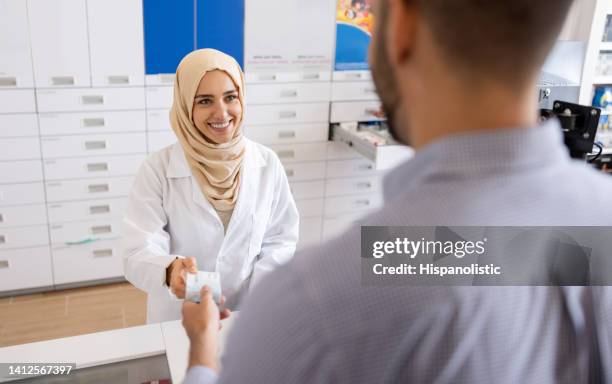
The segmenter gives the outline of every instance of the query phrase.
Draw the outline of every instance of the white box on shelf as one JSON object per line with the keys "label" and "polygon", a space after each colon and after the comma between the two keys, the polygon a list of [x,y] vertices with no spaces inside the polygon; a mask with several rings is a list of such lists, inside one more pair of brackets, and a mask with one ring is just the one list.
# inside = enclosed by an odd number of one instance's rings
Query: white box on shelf
{"label": "white box on shelf", "polygon": [[[49,204],[53,203],[79,200],[104,199],[125,196],[129,195],[133,182],[133,176],[121,177],[95,179],[69,180],[55,181],[48,181],[45,183],[46,189],[47,201]],[[0,186],[0,191],[2,191],[3,186]]]}
{"label": "white box on shelf", "polygon": [[38,115],[40,127],[40,134],[43,136],[83,134],[119,133],[134,132],[144,132],[146,128],[146,122],[145,111],[141,110],[133,111],[118,111],[110,112],[106,111],[94,112],[60,113],[42,113]]}
{"label": "white box on shelf", "polygon": [[144,89],[141,87],[124,87],[122,88],[85,88],[69,89],[47,90],[37,90],[38,109],[40,113],[51,112],[76,112],[80,111],[141,110],[145,109],[144,96]]}
{"label": "white box on shelf", "polygon": [[87,0],[88,29],[91,58],[92,86],[121,86],[144,85],[144,48],[142,0]]}
{"label": "white box on shelf", "polygon": [[57,87],[87,87],[91,85],[90,61],[89,52],[86,3],[84,0],[27,0],[32,50],[34,73],[36,87],[42,88]]}
{"label": "white box on shelf", "polygon": [[146,153],[146,135],[143,131],[142,133],[124,133],[93,135],[80,135],[66,136],[44,137],[41,140],[43,157],[46,159],[76,157],[99,156],[108,156],[141,153]]}
{"label": "white box on shelf", "polygon": [[51,260],[51,256],[49,246],[42,246],[33,248],[17,249],[6,251],[0,251],[0,291],[9,291],[27,289],[49,286],[53,285],[53,278]]}
{"label": "white box on shelf", "polygon": [[0,114],[0,138],[11,137],[30,137],[39,135],[38,123],[36,114]]}
{"label": "white box on shelf", "polygon": [[0,36],[4,36],[0,40],[0,89],[9,88],[34,88],[34,83],[31,54],[30,37],[28,27],[28,19],[26,2],[22,0],[4,0],[0,2]]}

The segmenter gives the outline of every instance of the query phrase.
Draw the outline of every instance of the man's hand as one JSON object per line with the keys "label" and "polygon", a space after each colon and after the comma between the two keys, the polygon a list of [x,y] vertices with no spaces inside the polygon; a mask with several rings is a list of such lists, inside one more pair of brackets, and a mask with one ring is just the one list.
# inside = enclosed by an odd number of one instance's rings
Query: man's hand
{"label": "man's hand", "polygon": [[[196,365],[204,365],[218,372],[218,359],[217,355],[218,347],[218,337],[221,326],[220,321],[230,316],[231,312],[227,309],[220,311],[213,299],[212,291],[208,286],[204,286],[201,291],[201,301],[199,304],[188,301],[183,302],[182,312],[183,318],[182,322],[190,341],[190,352],[189,367]],[[222,306],[226,298],[222,296],[220,302]]]}
{"label": "man's hand", "polygon": [[166,282],[174,295],[181,299],[185,299],[186,283],[186,273],[197,273],[197,265],[196,260],[193,256],[188,258],[181,258],[177,259],[167,268],[166,277]]}

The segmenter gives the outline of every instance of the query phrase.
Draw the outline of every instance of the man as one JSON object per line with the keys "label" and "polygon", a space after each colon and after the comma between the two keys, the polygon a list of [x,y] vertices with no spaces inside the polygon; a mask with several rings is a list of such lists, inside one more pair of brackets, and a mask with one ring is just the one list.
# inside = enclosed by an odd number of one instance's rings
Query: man
{"label": "man", "polygon": [[[202,304],[184,304],[184,325],[193,344],[186,383],[368,383],[571,383],[602,382],[604,373],[609,374],[611,301],[607,289],[534,287],[366,287],[361,284],[359,227],[332,241],[304,253],[260,283],[248,298],[229,338],[221,372],[217,379],[216,346],[220,314],[208,291],[203,291]],[[610,225],[612,221],[612,181],[579,162],[571,161],[562,143],[561,129],[555,121],[539,126],[535,85],[540,70],[567,15],[572,0],[380,0],[374,9],[377,20],[371,56],[372,73],[394,136],[418,150],[414,159],[395,169],[385,180],[385,208],[363,221],[365,225],[403,226],[436,225],[545,225]]]}

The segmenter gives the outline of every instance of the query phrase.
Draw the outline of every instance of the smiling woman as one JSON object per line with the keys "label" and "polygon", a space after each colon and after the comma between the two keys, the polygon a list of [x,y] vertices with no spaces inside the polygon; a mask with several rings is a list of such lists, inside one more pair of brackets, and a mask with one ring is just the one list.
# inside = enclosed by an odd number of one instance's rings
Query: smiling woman
{"label": "smiling woman", "polygon": [[248,140],[242,133],[244,102],[244,76],[237,62],[227,54],[211,49],[193,51],[181,61],[176,73],[173,104],[170,114],[170,122],[179,142],[149,156],[137,174],[124,220],[123,252],[126,278],[137,287],[148,293],[147,318],[148,323],[180,318],[180,300],[185,297],[186,273],[199,270],[218,273],[228,308],[235,309],[243,295],[266,273],[291,258],[297,242],[299,217],[284,171],[278,158],[272,150]]}

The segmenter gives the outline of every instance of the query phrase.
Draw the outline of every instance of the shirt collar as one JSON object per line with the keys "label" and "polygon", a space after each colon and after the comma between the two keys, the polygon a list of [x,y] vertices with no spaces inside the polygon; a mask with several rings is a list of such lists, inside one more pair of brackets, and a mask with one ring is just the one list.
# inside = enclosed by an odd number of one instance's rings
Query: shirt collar
{"label": "shirt collar", "polygon": [[388,174],[385,180],[385,197],[390,199],[408,185],[416,185],[436,177],[458,178],[481,174],[498,174],[519,169],[533,169],[539,167],[563,164],[570,161],[568,151],[563,142],[562,130],[557,120],[552,119],[536,127],[513,129],[500,129],[482,133],[459,134],[445,137],[434,142],[417,151],[413,158],[401,164]]}

